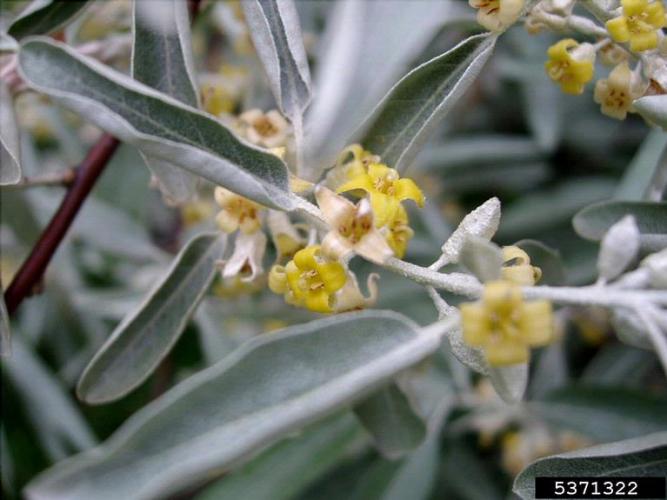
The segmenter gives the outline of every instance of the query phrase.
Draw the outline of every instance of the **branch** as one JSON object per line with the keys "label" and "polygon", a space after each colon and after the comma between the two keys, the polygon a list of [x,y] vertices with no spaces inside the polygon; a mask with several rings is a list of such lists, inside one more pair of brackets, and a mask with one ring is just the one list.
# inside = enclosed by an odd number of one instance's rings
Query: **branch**
{"label": "branch", "polygon": [[105,133],[91,149],[76,171],[76,175],[60,206],[34,246],[30,254],[17,273],[6,291],[4,296],[8,313],[12,315],[24,299],[31,294],[33,290],[40,282],[47,267],[67,232],[83,203],[119,145],[119,140]]}

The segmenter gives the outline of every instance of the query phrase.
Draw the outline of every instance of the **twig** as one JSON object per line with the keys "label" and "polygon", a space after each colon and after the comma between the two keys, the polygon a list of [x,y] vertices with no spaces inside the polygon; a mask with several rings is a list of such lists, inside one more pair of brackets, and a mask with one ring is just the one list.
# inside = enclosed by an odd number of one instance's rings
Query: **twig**
{"label": "twig", "polygon": [[77,169],[76,176],[57,211],[34,246],[30,254],[17,273],[6,291],[4,296],[8,312],[11,316],[24,299],[31,294],[34,288],[39,284],[48,265],[63,239],[83,203],[106,166],[119,144],[118,140],[105,133],[91,149],[86,157]]}
{"label": "twig", "polygon": [[69,168],[62,171],[54,172],[32,177],[25,177],[18,183],[12,185],[4,186],[7,188],[19,188],[42,187],[46,186],[67,187],[71,186],[76,178],[76,168]]}

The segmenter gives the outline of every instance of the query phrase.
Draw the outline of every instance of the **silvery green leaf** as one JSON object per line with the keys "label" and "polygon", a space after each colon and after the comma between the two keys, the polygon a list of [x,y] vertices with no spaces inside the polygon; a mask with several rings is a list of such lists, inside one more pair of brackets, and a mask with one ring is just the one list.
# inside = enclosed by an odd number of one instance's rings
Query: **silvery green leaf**
{"label": "silvery green leaf", "polygon": [[659,199],[660,193],[665,186],[654,185],[659,179],[661,172],[667,169],[667,134],[658,130],[654,130],[649,133],[640,146],[638,151],[628,166],[622,179],[613,197],[619,200],[640,200]]}
{"label": "silvery green leaf", "polygon": [[641,263],[641,266],[648,269],[650,282],[653,287],[658,288],[667,288],[667,248],[646,257]]}
{"label": "silvery green leaf", "polygon": [[540,268],[542,274],[538,284],[553,285],[562,285],[566,282],[565,275],[565,271],[559,251],[549,247],[538,241],[529,239],[525,239],[514,243],[529,255],[532,265]]}
{"label": "silvery green leaf", "polygon": [[8,376],[10,382],[23,401],[25,413],[31,420],[40,443],[53,461],[61,460],[72,452],[84,450],[94,445],[96,440],[90,428],[63,386],[58,380],[24,342],[20,335],[15,335],[13,341],[11,357],[3,359],[3,370]]}
{"label": "silvery green leaf", "polygon": [[624,308],[615,308],[612,313],[611,320],[612,325],[617,336],[621,341],[627,344],[644,349],[653,350],[653,343],[648,334],[644,323],[635,311]]}
{"label": "silvery green leaf", "polygon": [[310,99],[310,74],[297,11],[293,0],[243,0],[241,4],[257,53],[263,64],[273,93],[280,108],[292,121],[299,120]]}
{"label": "silvery green leaf", "polygon": [[4,299],[4,288],[0,286],[0,290],[3,294],[3,297],[0,297],[0,356],[11,356],[11,338],[9,317]]}
{"label": "silvery green leaf", "polygon": [[140,500],[164,496],[200,482],[213,471],[221,472],[289,433],[362,397],[406,368],[439,349],[442,334],[454,326],[454,321],[447,320],[422,329],[401,315],[384,311],[368,311],[338,315],[255,338],[213,366],[187,379],[133,416],[100,448],[59,464],[44,473],[28,485],[26,492],[29,500],[42,500],[59,498],[109,500],[113,499]]}
{"label": "silvery green leaf", "polygon": [[600,278],[609,281],[614,279],[624,272],[636,258],[638,254],[640,246],[640,234],[634,219],[633,215],[627,215],[613,225],[606,233],[601,242],[600,250],[598,260],[598,270]]}
{"label": "silvery green leaf", "polygon": [[428,499],[437,477],[440,458],[439,451],[440,442],[436,434],[428,437],[425,442],[402,462],[400,467],[396,470],[382,493],[381,500],[423,500]]}
{"label": "silvery green leaf", "polygon": [[29,85],[78,113],[120,139],[134,145],[147,155],[168,161],[266,206],[287,210],[293,208],[294,202],[288,187],[287,167],[275,156],[242,141],[213,117],[139,83],[92,59],[81,55],[65,45],[43,39],[32,39],[23,43],[19,56],[20,72]]}
{"label": "silvery green leaf", "polygon": [[662,476],[667,466],[667,432],[662,431],[634,438],[581,449],[543,458],[530,465],[517,476],[514,482],[513,491],[525,500],[532,500],[535,496],[535,477],[563,477],[631,477]]}
{"label": "silvery green leaf", "polygon": [[350,414],[348,413],[311,426],[295,437],[289,438],[275,445],[244,466],[222,478],[194,498],[198,500],[287,500],[294,498],[319,477],[328,472],[363,440],[363,433],[361,427]]}
{"label": "silvery green leaf", "polygon": [[368,124],[361,125],[367,130],[363,143],[364,147],[381,156],[383,161],[400,171],[409,166],[439,123],[474,81],[492,52],[497,36],[484,34],[470,37],[449,51],[423,64],[411,71],[394,86],[371,114]]}
{"label": "silvery green leaf", "polygon": [[12,37],[3,31],[0,31],[0,53],[7,52],[14,52],[18,51],[19,47],[18,42]]}
{"label": "silvery green leaf", "polygon": [[569,378],[569,374],[568,363],[565,349],[562,342],[555,342],[542,350],[535,358],[534,367],[530,377],[528,391],[528,399],[532,399],[543,395],[565,385]]}
{"label": "silvery green leaf", "polygon": [[583,384],[605,385],[615,387],[641,388],[645,382],[647,375],[657,367],[657,360],[653,354],[643,349],[634,348],[620,343],[615,343],[602,347],[587,365],[580,379]]}
{"label": "silvery green leaf", "polygon": [[397,384],[393,383],[377,391],[359,403],[354,409],[356,415],[365,428],[371,435],[379,451],[387,458],[395,459],[412,451],[422,443],[426,434],[426,430],[424,422],[414,409],[407,396]]}
{"label": "silvery green leaf", "polygon": [[456,229],[444,244],[442,248],[443,253],[448,257],[450,262],[458,262],[459,256],[465,240],[469,236],[476,236],[488,240],[492,238],[499,226],[501,213],[501,207],[499,199],[495,197],[488,200],[465,216]]}
{"label": "silvery green leaf", "polygon": [[643,251],[659,251],[667,246],[667,202],[640,202],[604,201],[589,206],[578,212],[573,219],[573,225],[576,232],[584,238],[596,241],[601,240],[609,229],[624,216],[629,215],[633,216],[640,234],[641,247]]}
{"label": "silvery green leaf", "polygon": [[663,95],[655,95],[653,96],[648,96],[635,100],[633,103],[634,108],[649,122],[667,130],[667,96]]}
{"label": "silvery green leaf", "polygon": [[562,103],[563,95],[559,88],[546,80],[540,75],[539,81],[535,78],[522,79],[521,86],[523,101],[523,110],[527,122],[536,142],[543,151],[551,152],[557,147],[561,137],[565,122]]}
{"label": "silvery green leaf", "polygon": [[185,245],[163,277],[141,304],[121,322],[85,369],[77,386],[77,394],[80,399],[90,404],[101,404],[120,398],[141,384],[153,371],[176,343],[194,310],[213,280],[216,272],[216,262],[222,258],[227,238],[218,234],[204,234],[194,238]]}
{"label": "silvery green leaf", "polygon": [[8,34],[18,40],[21,40],[29,36],[34,35],[48,34],[62,27],[84,11],[85,7],[91,2],[79,0],[66,1],[44,0],[34,0],[25,9],[12,23],[8,29]]}
{"label": "silvery green leaf", "polygon": [[489,366],[489,378],[497,394],[508,404],[514,404],[522,400],[524,394],[528,383],[529,368],[527,363],[497,367]]}
{"label": "silvery green leaf", "polygon": [[503,262],[503,257],[502,252],[498,246],[484,238],[472,235],[468,235],[465,239],[459,257],[459,262],[475,275],[480,281],[485,282],[492,281],[500,279]]}
{"label": "silvery green leaf", "polygon": [[575,431],[598,441],[608,441],[620,438],[629,438],[665,429],[664,423],[667,419],[667,401],[662,397],[653,396],[643,390],[633,390],[625,388],[604,386],[583,386],[579,385],[560,389],[549,394],[539,401],[530,403],[530,409],[546,422],[560,429]]}
{"label": "silvery green leaf", "polygon": [[21,178],[20,149],[19,129],[14,107],[13,99],[7,85],[4,81],[0,81],[0,145],[1,149],[0,154],[0,185],[17,184]]}
{"label": "silvery green leaf", "polygon": [[438,496],[435,498],[460,498],[464,500],[484,500],[505,498],[505,492],[501,492],[496,480],[484,461],[476,447],[459,438],[455,440],[451,439],[446,441],[442,451],[442,459],[441,477],[446,478],[447,493],[453,490],[454,494]]}
{"label": "silvery green leaf", "polygon": [[[186,2],[171,0],[161,0],[157,9],[155,3],[133,2],[133,17],[132,72],[133,78],[192,107],[199,107],[198,89],[195,78],[191,44],[190,24]],[[169,201],[178,204],[185,202],[194,195],[196,184],[196,176],[166,161],[143,156],[146,163],[157,178],[161,189]]]}
{"label": "silvery green leaf", "polygon": [[563,182],[553,187],[537,190],[525,195],[504,207],[502,222],[499,228],[497,236],[501,239],[514,240],[540,233],[569,221],[574,214],[589,204],[609,198],[612,194],[617,182],[603,177],[587,177]]}
{"label": "silvery green leaf", "polygon": [[412,2],[408,10],[401,2],[361,2],[354,0],[334,2],[326,21],[326,29],[320,43],[316,79],[317,94],[307,115],[308,148],[313,160],[326,164],[350,142],[357,142],[360,137],[349,137],[397,80],[405,73],[441,27],[470,10],[456,2],[444,2],[440,0],[424,0]]}
{"label": "silvery green leaf", "polygon": [[[208,365],[212,365],[219,361],[234,350],[238,346],[239,342],[230,336],[224,323],[216,312],[216,304],[211,300],[205,297],[200,304],[194,316],[194,320],[197,326],[200,340],[200,344],[203,355]],[[234,311],[238,313],[238,307]]]}

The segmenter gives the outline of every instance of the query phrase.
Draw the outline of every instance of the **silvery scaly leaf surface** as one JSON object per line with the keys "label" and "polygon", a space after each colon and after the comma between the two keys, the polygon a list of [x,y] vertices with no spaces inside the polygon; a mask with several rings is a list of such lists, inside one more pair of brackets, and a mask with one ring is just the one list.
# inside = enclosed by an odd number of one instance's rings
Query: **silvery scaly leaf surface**
{"label": "silvery scaly leaf surface", "polygon": [[273,93],[280,108],[292,121],[300,121],[300,117],[310,100],[310,74],[297,11],[293,0],[243,0],[241,4],[249,30],[259,57],[263,64]]}
{"label": "silvery scaly leaf surface", "polygon": [[447,52],[421,65],[408,73],[394,86],[371,114],[370,120],[361,127],[366,130],[363,142],[365,148],[380,156],[384,162],[400,171],[411,165],[415,158],[438,124],[462,96],[479,74],[492,52],[496,41],[496,36],[484,34],[471,37]]}
{"label": "silvery scaly leaf surface", "polygon": [[14,109],[13,99],[7,85],[4,81],[0,81],[0,145],[1,149],[0,154],[0,185],[17,184],[21,178],[21,173],[19,131],[18,124]]}
{"label": "silvery scaly leaf surface", "polygon": [[80,399],[90,404],[100,404],[120,398],[135,388],[148,377],[170,351],[180,336],[196,307],[213,280],[217,271],[216,262],[222,258],[226,243],[226,236],[217,234],[205,234],[194,238],[183,248],[161,280],[139,306],[124,319],[97,353],[83,373],[77,387],[77,393]]}
{"label": "silvery scaly leaf surface", "polygon": [[589,477],[616,477],[661,476],[667,466],[667,432],[658,432],[636,438],[613,442],[560,454],[540,459],[529,466],[518,475],[514,482],[513,489],[522,499],[527,500],[533,499],[535,494],[534,477],[554,476],[566,477],[570,476]]}
{"label": "silvery scaly leaf surface", "polygon": [[48,34],[62,27],[74,18],[82,13],[83,11],[91,2],[87,0],[58,1],[50,0],[33,0],[24,10],[12,23],[8,29],[8,34],[20,41],[28,36],[35,35]]}
{"label": "silvery scaly leaf surface", "polygon": [[[132,75],[134,79],[170,96],[192,107],[199,107],[198,87],[196,83],[192,55],[190,25],[186,2],[174,0],[162,0],[157,9],[155,4],[139,1],[133,3]],[[166,161],[143,156],[145,161],[158,180],[160,187],[169,201],[178,204],[185,202],[195,194],[196,176]]]}
{"label": "silvery scaly leaf surface", "polygon": [[90,58],[81,55],[62,44],[44,39],[30,39],[23,44],[19,53],[19,65],[22,76],[35,89],[46,94],[122,140],[134,145],[147,155],[166,160],[264,205],[285,210],[293,208],[294,203],[288,187],[287,169],[283,162],[275,156],[242,141],[213,117],[181,103],[166,95],[141,84]]}
{"label": "silvery scaly leaf surface", "polygon": [[629,215],[623,218],[612,226],[606,233],[601,242],[600,250],[598,260],[598,270],[600,278],[608,281],[614,279],[624,272],[637,257],[640,246],[640,234],[633,216]]}
{"label": "silvery scaly leaf surface", "polygon": [[482,282],[487,282],[500,279],[503,260],[502,252],[499,247],[486,239],[472,235],[468,235],[465,239],[459,257],[459,262],[475,275]]}
{"label": "silvery scaly leaf surface", "polygon": [[365,428],[371,435],[379,451],[388,458],[395,459],[412,451],[420,445],[424,439],[426,434],[425,423],[412,406],[407,396],[395,382],[381,389],[358,404],[354,409],[356,415]]}
{"label": "silvery scaly leaf surface", "polygon": [[196,500],[237,500],[241,498],[245,500],[288,500],[295,497],[309,486],[316,479],[330,470],[357,446],[366,440],[360,425],[350,414],[346,413],[313,425],[295,437],[288,438],[268,449],[246,465],[215,483],[196,496]]}
{"label": "silvery scaly leaf surface", "polygon": [[643,97],[634,101],[633,105],[638,112],[647,120],[667,131],[667,95],[656,95]]}
{"label": "silvery scaly leaf surface", "polygon": [[189,378],[137,413],[100,448],[59,464],[39,476],[27,486],[26,495],[31,500],[65,498],[71,500],[95,498],[99,500],[111,499],[144,500],[169,494],[199,482],[212,472],[225,470],[288,433],[358,399],[439,348],[442,334],[455,325],[448,320],[423,329],[400,315],[383,310],[343,314],[297,326],[251,340],[217,364]]}
{"label": "silvery scaly leaf surface", "polygon": [[587,207],[578,212],[572,221],[575,231],[584,238],[596,241],[601,240],[612,225],[627,215],[632,215],[640,234],[640,242],[642,250],[646,252],[659,251],[667,246],[667,202],[640,202],[604,201]]}
{"label": "silvery scaly leaf surface", "polygon": [[443,253],[447,256],[450,262],[457,262],[462,248],[466,238],[470,235],[479,237],[488,240],[492,238],[498,228],[500,222],[501,208],[500,201],[495,197],[488,200],[465,216],[457,228],[443,245],[442,248]]}

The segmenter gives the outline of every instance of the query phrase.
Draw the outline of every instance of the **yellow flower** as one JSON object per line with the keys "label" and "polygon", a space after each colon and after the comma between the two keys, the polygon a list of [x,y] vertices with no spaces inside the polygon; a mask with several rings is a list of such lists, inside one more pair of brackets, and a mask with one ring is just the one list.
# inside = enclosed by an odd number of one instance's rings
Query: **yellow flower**
{"label": "yellow flower", "polygon": [[646,0],[621,0],[623,15],[607,21],[606,26],[608,32],[615,41],[623,43],[630,42],[630,49],[637,52],[654,49],[658,46],[658,30],[667,25],[664,6],[660,0],[650,2]]}
{"label": "yellow flower", "polygon": [[387,225],[387,237],[386,235],[387,242],[394,253],[399,258],[403,258],[406,252],[409,240],[413,237],[414,232],[409,226],[409,221],[407,213],[403,206],[399,206],[395,216]]}
{"label": "yellow flower", "polygon": [[239,118],[244,126],[245,135],[248,140],[254,144],[270,148],[285,146],[290,128],[288,123],[278,111],[274,110],[264,113],[258,109],[252,109],[241,114]]}
{"label": "yellow flower", "polygon": [[549,59],[545,64],[545,68],[549,77],[554,81],[559,83],[563,92],[570,94],[579,94],[583,93],[585,84],[593,78],[594,70],[595,51],[591,45],[586,43],[578,44],[574,39],[564,39],[553,45],[548,50]]}
{"label": "yellow flower", "polygon": [[221,187],[216,187],[214,194],[216,202],[222,209],[216,217],[216,221],[220,229],[227,233],[232,233],[238,229],[243,233],[248,234],[255,232],[261,225],[260,217],[261,205]]}
{"label": "yellow flower", "polygon": [[273,266],[269,275],[269,287],[274,293],[285,294],[286,301],[291,304],[301,306],[316,312],[325,313],[333,312],[332,306],[335,293],[344,287],[347,281],[347,277],[344,267],[338,262],[332,261],[323,256],[319,245],[312,245],[297,252],[292,260],[285,266]]}
{"label": "yellow flower", "polygon": [[325,254],[335,258],[344,258],[354,252],[371,261],[381,263],[394,253],[379,230],[375,227],[373,213],[369,201],[365,198],[355,205],[341,196],[320,185],[315,192],[316,199],[321,209],[324,218],[331,228],[322,241],[322,249]]}
{"label": "yellow flower", "polygon": [[368,193],[375,218],[375,223],[379,228],[395,217],[402,201],[408,199],[414,200],[421,207],[424,203],[424,196],[413,180],[406,178],[401,179],[397,171],[379,163],[370,163],[366,170],[353,169],[349,171],[349,180],[337,189],[337,193],[343,192],[361,190]]}
{"label": "yellow flower", "polygon": [[483,350],[490,366],[501,366],[527,362],[529,358],[530,347],[545,345],[551,341],[553,328],[553,314],[550,302],[543,300],[524,302],[519,286],[503,281],[495,281],[486,284],[481,301],[474,303],[465,303],[460,306],[464,340],[469,345]]}
{"label": "yellow flower", "polygon": [[514,284],[526,286],[533,286],[540,278],[542,273],[540,268],[530,265],[530,258],[526,252],[518,247],[514,246],[507,246],[502,248],[503,258],[503,266],[501,270],[501,276],[503,280],[508,281]]}
{"label": "yellow flower", "polygon": [[600,104],[602,113],[610,117],[622,120],[626,118],[628,112],[633,112],[632,105],[633,101],[641,96],[642,92],[641,85],[641,81],[629,68],[627,63],[623,62],[614,68],[607,79],[601,79],[597,81],[594,93],[594,99],[596,103]]}
{"label": "yellow flower", "polygon": [[477,22],[490,31],[503,31],[513,24],[519,17],[524,5],[524,0],[469,0],[469,5],[478,10],[477,15]]}

